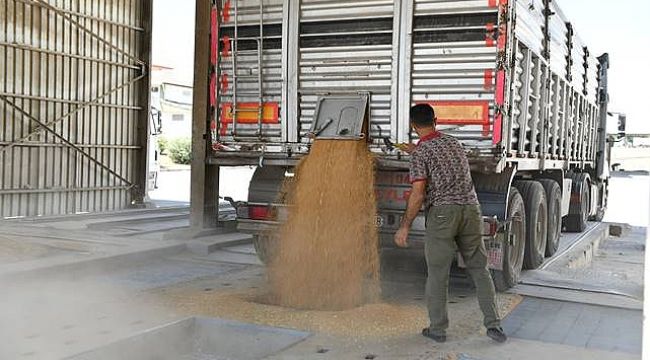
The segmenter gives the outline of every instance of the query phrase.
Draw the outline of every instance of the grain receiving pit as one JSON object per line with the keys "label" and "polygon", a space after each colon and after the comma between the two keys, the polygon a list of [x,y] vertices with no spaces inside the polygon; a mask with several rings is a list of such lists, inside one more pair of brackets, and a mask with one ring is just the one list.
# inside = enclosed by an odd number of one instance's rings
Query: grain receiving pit
{"label": "grain receiving pit", "polygon": [[135,335],[102,347],[68,358],[68,360],[99,360],[128,359],[151,360],[169,359],[190,360],[261,359],[274,354],[303,340],[308,337],[309,333],[284,329],[257,326],[226,320],[192,317],[161,326]]}

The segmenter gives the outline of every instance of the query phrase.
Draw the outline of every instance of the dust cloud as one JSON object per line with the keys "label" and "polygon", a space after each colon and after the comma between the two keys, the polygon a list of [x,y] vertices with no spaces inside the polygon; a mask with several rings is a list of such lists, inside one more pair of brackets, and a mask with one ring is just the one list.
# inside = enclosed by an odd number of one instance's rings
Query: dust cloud
{"label": "dust cloud", "polygon": [[66,279],[66,276],[49,276],[42,274],[38,279],[33,278],[10,281],[0,277],[0,337],[2,341],[0,348],[0,359],[60,359],[98,347],[170,321],[178,317],[174,313],[128,288],[116,286],[109,281],[96,278],[80,279]]}
{"label": "dust cloud", "polygon": [[277,247],[269,267],[270,302],[282,306],[301,309],[336,310],[346,309],[379,300],[379,270],[378,237],[375,225],[376,205],[374,190],[374,161],[364,141],[338,140],[316,140],[308,156],[301,161],[291,182],[284,185],[288,195],[286,201],[290,208],[287,220],[279,230]]}

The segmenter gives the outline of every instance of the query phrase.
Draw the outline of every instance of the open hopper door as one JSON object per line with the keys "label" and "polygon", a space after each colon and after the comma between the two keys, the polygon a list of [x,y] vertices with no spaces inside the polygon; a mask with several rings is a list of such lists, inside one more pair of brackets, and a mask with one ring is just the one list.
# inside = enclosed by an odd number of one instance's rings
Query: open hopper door
{"label": "open hopper door", "polygon": [[369,107],[369,94],[364,93],[362,94],[338,95],[332,95],[322,96],[317,100],[312,127],[309,134],[311,138],[323,139],[346,140],[359,140],[367,137],[368,131]]}

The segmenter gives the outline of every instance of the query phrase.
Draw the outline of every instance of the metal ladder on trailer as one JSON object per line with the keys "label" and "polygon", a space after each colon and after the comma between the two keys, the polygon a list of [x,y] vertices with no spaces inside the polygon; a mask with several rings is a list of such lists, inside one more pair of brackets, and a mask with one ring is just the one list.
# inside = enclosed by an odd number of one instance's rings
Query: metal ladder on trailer
{"label": "metal ladder on trailer", "polygon": [[[259,0],[259,11],[258,15],[259,25],[259,37],[248,37],[240,38],[238,33],[239,31],[239,15],[238,0],[233,0],[234,4],[233,8],[234,26],[233,37],[231,40],[231,47],[232,82],[232,105],[231,109],[232,115],[232,129],[231,134],[235,141],[258,140],[262,140],[263,113],[264,105],[263,74],[263,39],[264,35],[263,24],[264,9],[263,0]],[[257,79],[257,130],[255,138],[237,136],[238,113],[251,110],[240,108],[238,100],[238,79]],[[250,75],[237,75],[238,40],[244,40],[255,41],[256,45],[257,61],[257,75],[254,75],[252,69]]]}

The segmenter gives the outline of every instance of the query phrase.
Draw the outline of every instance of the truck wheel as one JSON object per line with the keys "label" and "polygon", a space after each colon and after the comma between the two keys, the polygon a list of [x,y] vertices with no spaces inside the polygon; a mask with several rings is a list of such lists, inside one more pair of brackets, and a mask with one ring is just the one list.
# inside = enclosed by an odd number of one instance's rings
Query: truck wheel
{"label": "truck wheel", "polygon": [[586,230],[589,213],[590,196],[588,178],[586,174],[581,173],[572,175],[573,181],[571,195],[571,201],[569,214],[564,218],[563,225],[568,232],[581,232]]}
{"label": "truck wheel", "polygon": [[515,188],[511,188],[509,195],[507,214],[511,221],[510,231],[507,239],[503,242],[504,246],[503,251],[503,271],[493,270],[492,275],[496,289],[499,291],[505,291],[518,283],[523,265],[525,239],[526,233],[526,216],[523,198]]}
{"label": "truck wheel", "polygon": [[523,196],[526,212],[527,225],[526,228],[526,237],[524,257],[524,268],[529,269],[536,269],[543,263],[546,251],[548,219],[547,203],[544,188],[538,181],[518,181],[513,184],[520,192]]}
{"label": "truck wheel", "polygon": [[546,196],[548,208],[548,224],[547,233],[546,256],[548,257],[554,255],[558,248],[561,234],[562,222],[561,206],[562,196],[562,192],[558,183],[551,179],[540,179],[539,181],[544,188]]}
{"label": "truck wheel", "polygon": [[253,235],[253,244],[257,255],[261,262],[268,265],[273,256],[272,249],[272,244],[271,246],[273,240],[270,236],[266,235]]}

